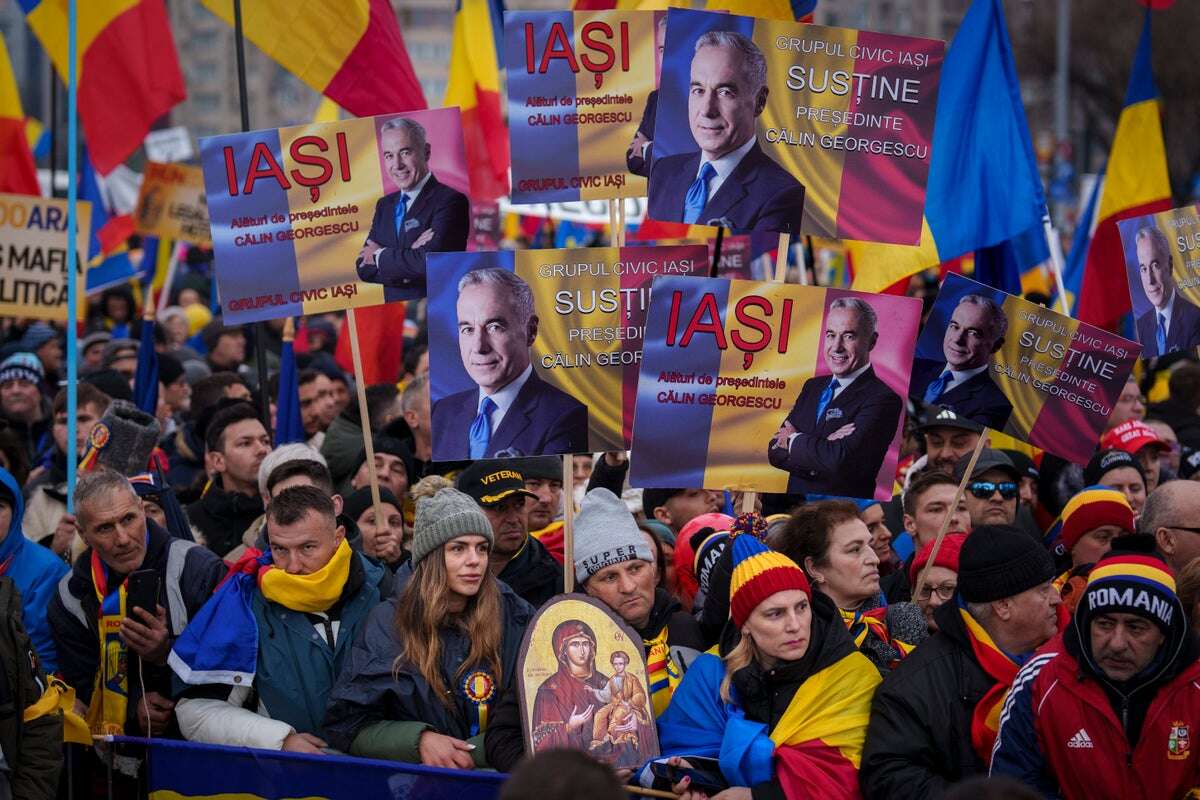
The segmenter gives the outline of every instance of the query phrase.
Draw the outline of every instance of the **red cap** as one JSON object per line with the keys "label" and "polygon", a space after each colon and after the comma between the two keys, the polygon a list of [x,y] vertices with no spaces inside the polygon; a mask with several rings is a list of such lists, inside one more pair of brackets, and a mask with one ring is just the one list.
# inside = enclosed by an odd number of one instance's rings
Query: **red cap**
{"label": "red cap", "polygon": [[[957,573],[959,569],[959,557],[962,546],[968,535],[964,533],[949,533],[944,538],[932,566],[943,567]],[[923,545],[913,559],[909,567],[909,576],[910,586],[915,590],[919,571],[925,567],[933,548],[934,540],[930,540]]]}
{"label": "red cap", "polygon": [[1136,454],[1143,446],[1154,445],[1163,450],[1169,450],[1170,446],[1159,438],[1153,428],[1138,420],[1129,420],[1108,431],[1101,439],[1101,449],[1118,449],[1130,454]]}

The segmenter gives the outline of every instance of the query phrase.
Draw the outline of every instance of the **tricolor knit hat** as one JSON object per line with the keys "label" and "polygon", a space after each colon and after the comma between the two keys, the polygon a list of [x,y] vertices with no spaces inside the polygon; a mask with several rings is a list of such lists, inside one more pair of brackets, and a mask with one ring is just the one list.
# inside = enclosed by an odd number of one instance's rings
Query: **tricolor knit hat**
{"label": "tricolor knit hat", "polygon": [[1124,494],[1112,488],[1100,485],[1093,485],[1085,488],[1071,498],[1047,534],[1047,545],[1066,555],[1072,551],[1083,535],[1103,525],[1114,525],[1129,533],[1135,531],[1133,511]]}
{"label": "tricolor knit hat", "polygon": [[433,496],[418,498],[416,505],[416,512],[411,549],[411,562],[415,568],[422,559],[455,538],[468,535],[482,536],[491,544],[494,540],[494,533],[490,522],[481,509],[471,497],[451,487],[447,486],[438,490]]}
{"label": "tricolor knit hat", "polygon": [[1089,628],[1091,619],[1097,615],[1112,612],[1138,615],[1156,624],[1162,631],[1171,645],[1175,645],[1187,629],[1185,610],[1177,595],[1174,576],[1165,562],[1155,555],[1148,553],[1114,552],[1099,561],[1092,570],[1075,612],[1074,623],[1082,642],[1090,641]]}
{"label": "tricolor knit hat", "polygon": [[758,605],[776,593],[789,590],[802,590],[811,600],[812,592],[808,579],[794,561],[781,553],[770,550],[754,536],[742,535],[733,539],[733,570],[730,586],[730,615],[735,625],[740,628]]}
{"label": "tricolor knit hat", "polygon": [[44,371],[40,359],[31,352],[17,352],[0,362],[0,384],[17,379],[24,380],[36,384],[41,382],[44,377]]}

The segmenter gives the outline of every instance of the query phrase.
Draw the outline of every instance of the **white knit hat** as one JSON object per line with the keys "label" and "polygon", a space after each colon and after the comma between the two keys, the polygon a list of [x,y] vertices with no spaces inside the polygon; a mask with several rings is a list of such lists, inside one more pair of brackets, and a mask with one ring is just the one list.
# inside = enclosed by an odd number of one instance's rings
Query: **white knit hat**
{"label": "white knit hat", "polygon": [[573,526],[576,579],[581,585],[598,571],[611,565],[639,559],[651,562],[655,561],[648,542],[624,502],[607,489],[598,488],[586,493]]}

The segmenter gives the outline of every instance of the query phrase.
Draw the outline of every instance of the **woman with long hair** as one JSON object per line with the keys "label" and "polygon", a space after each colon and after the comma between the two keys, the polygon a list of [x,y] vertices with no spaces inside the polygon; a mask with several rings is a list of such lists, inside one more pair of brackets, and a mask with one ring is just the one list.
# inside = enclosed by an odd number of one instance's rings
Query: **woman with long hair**
{"label": "woman with long hair", "polygon": [[[785,555],[769,550],[752,535],[742,534],[734,538],[729,635],[723,637],[721,656],[703,654],[690,666],[659,723],[660,743],[674,791],[689,800],[715,795],[724,800],[750,800],[754,797],[783,796],[837,798],[859,797],[857,773],[873,694],[882,678],[867,658],[856,649],[829,598],[813,592],[803,571]],[[648,772],[661,774],[652,764]]]}
{"label": "woman with long hair", "polygon": [[802,567],[814,589],[834,601],[855,644],[884,673],[895,667],[903,657],[929,635],[923,613],[913,602],[887,604],[880,585],[879,558],[871,546],[872,534],[861,518],[856,504],[843,500],[827,500],[805,505],[795,510],[783,529],[772,539],[772,545]]}
{"label": "woman with long hair", "polygon": [[332,745],[355,755],[466,769],[487,766],[482,745],[489,712],[499,695],[514,686],[518,648],[534,609],[490,574],[488,557],[494,534],[487,518],[471,498],[447,485],[417,502],[409,580],[399,595],[373,611],[331,696],[325,727]]}

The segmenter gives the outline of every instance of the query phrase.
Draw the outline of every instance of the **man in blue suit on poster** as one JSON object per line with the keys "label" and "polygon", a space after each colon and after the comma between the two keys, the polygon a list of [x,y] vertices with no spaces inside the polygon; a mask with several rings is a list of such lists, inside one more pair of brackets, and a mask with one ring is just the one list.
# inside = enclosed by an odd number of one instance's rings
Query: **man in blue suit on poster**
{"label": "man in blue suit on poster", "polygon": [[768,460],[774,466],[790,473],[787,492],[829,494],[862,498],[874,498],[876,480],[899,423],[902,401],[875,373],[869,357],[878,339],[876,311],[863,299],[845,296],[831,302],[826,316],[822,351],[831,375],[811,378],[804,383],[795,405],[768,446]]}
{"label": "man in blue suit on poster", "polygon": [[944,361],[916,358],[910,389],[910,397],[927,404],[943,406],[977,423],[1002,432],[1012,412],[1012,404],[996,384],[989,372],[992,357],[1004,344],[1008,321],[1003,309],[992,298],[979,294],[967,294],[960,299],[947,324],[942,343]]}
{"label": "man in blue suit on poster", "polygon": [[424,128],[414,120],[402,117],[390,120],[381,127],[379,138],[385,169],[399,190],[377,200],[371,230],[355,264],[359,277],[364,282],[383,284],[389,290],[385,295],[388,300],[422,297],[426,294],[425,252],[465,251],[470,227],[470,206],[466,196],[437,180],[428,166],[431,151]]}
{"label": "man in blue suit on poster", "polygon": [[432,407],[433,458],[437,461],[584,452],[588,442],[588,409],[581,402],[539,378],[531,364],[530,349],[536,338],[538,325],[531,289],[523,279],[507,269],[489,268],[469,271],[459,280],[457,306],[459,345],[463,366],[477,387],[439,399]]}
{"label": "man in blue suit on poster", "polygon": [[691,134],[699,148],[697,152],[669,155],[655,161],[650,175],[648,217],[658,220],[723,226],[737,233],[760,231],[798,233],[803,209],[804,186],[760,149],[755,133],[755,120],[764,111],[768,94],[765,57],[755,43],[741,33],[709,30],[697,40],[690,70],[688,113]]}
{"label": "man in blue suit on poster", "polygon": [[1135,237],[1135,246],[1142,289],[1152,307],[1136,319],[1137,336],[1144,348],[1143,357],[1151,358],[1182,350],[1187,350],[1200,345],[1200,309],[1180,295],[1173,273],[1173,261],[1170,243],[1164,233],[1152,223],[1139,229]]}

